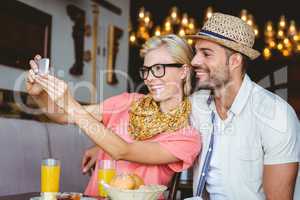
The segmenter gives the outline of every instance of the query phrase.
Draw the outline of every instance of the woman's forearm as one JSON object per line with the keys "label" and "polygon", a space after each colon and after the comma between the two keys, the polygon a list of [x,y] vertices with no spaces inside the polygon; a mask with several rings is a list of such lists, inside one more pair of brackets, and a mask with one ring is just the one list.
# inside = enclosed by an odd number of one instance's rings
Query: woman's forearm
{"label": "woman's forearm", "polygon": [[110,130],[106,128],[105,128],[103,124],[97,120],[80,105],[76,103],[74,111],[73,109],[73,111],[74,121],[91,139],[106,152],[114,159],[116,160],[123,159],[128,152],[129,148],[129,144],[117,135],[115,134]]}
{"label": "woman's forearm", "polygon": [[180,160],[172,154],[167,150],[162,147],[158,142],[140,142],[128,143],[116,134],[109,129],[105,127],[102,123],[97,120],[80,105],[78,103],[74,110],[74,120],[77,125],[100,147],[107,153],[115,160],[124,160],[146,164],[163,164],[172,163]]}
{"label": "woman's forearm", "polygon": [[49,98],[48,99],[48,94],[45,92],[38,96],[32,96],[33,99],[42,110],[45,115],[52,120],[58,123],[64,124],[69,123],[74,123],[72,116],[68,115],[64,111],[64,110],[60,108]]}

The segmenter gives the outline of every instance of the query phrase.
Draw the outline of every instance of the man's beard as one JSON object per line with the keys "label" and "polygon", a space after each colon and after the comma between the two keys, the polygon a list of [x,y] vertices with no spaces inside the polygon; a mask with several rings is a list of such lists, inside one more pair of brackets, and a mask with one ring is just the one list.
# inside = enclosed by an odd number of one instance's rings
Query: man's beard
{"label": "man's beard", "polygon": [[209,79],[207,80],[199,80],[196,76],[196,80],[195,91],[202,90],[200,89],[207,90],[213,90],[221,88],[226,86],[230,81],[230,76],[228,71],[226,71],[224,76],[222,77],[219,76],[219,77],[214,76],[214,77],[209,76]]}
{"label": "man's beard", "polygon": [[197,80],[196,85],[196,91],[203,89],[206,90],[213,90],[215,88],[214,85],[209,81],[211,80],[203,81]]}

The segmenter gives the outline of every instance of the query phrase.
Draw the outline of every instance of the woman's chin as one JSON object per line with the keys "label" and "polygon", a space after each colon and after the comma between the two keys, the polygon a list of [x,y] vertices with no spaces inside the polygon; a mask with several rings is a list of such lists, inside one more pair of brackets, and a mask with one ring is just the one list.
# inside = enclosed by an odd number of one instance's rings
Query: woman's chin
{"label": "woman's chin", "polygon": [[163,101],[165,99],[163,94],[159,93],[151,93],[151,95],[154,100],[154,101],[159,102]]}

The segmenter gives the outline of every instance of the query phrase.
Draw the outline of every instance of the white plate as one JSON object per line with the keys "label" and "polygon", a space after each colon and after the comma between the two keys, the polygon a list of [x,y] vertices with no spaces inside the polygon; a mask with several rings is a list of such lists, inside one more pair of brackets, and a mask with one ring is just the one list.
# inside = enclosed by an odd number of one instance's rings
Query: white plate
{"label": "white plate", "polygon": [[[86,197],[81,197],[81,200],[98,200],[96,198]],[[36,197],[33,197],[29,199],[31,200],[42,200],[40,196]]]}

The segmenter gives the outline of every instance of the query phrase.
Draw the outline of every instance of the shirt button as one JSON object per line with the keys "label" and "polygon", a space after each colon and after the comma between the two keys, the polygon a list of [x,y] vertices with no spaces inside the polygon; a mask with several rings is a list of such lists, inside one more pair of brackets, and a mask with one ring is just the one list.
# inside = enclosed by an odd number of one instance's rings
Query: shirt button
{"label": "shirt button", "polygon": [[205,173],[202,173],[202,176],[205,176]]}
{"label": "shirt button", "polygon": [[209,148],[208,151],[211,152],[212,150],[212,148]]}

